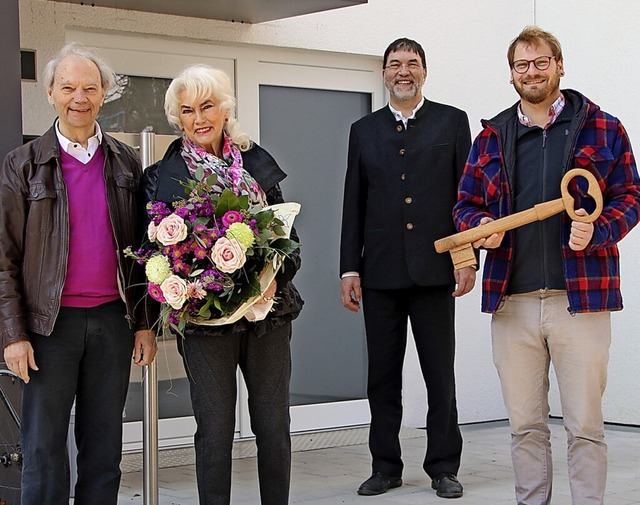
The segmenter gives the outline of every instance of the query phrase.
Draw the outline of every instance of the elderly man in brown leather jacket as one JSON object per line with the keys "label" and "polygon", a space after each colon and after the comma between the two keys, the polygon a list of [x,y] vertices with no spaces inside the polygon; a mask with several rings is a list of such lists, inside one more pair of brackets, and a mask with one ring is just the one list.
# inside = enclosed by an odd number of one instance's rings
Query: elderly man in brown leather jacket
{"label": "elderly man in brown leather jacket", "polygon": [[64,459],[70,411],[75,398],[78,478],[75,490],[75,505],[116,505],[119,485],[122,441],[122,413],[127,393],[131,356],[138,366],[150,363],[156,354],[155,337],[143,312],[135,264],[122,256],[122,248],[140,243],[143,206],[137,196],[142,171],[139,160],[132,149],[101,132],[96,118],[107,91],[114,82],[113,72],[102,60],[78,44],[67,44],[47,66],[44,76],[50,101],[58,116],[53,127],[41,137],[9,153],[0,172],[0,329],[6,365],[24,381],[21,425],[23,444],[22,505],[67,505],[69,498],[69,479]]}

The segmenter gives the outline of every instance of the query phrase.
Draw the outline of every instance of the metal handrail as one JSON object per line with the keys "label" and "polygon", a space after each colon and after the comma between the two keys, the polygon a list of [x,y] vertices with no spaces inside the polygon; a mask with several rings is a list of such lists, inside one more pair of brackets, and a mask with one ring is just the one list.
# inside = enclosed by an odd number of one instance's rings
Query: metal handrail
{"label": "metal handrail", "polygon": [[[157,370],[157,363],[155,359],[151,364],[144,367],[143,378],[144,387],[143,416],[143,504],[148,505],[159,505],[158,474],[158,397]],[[150,131],[146,130],[140,133],[140,157],[143,168],[151,165],[154,161],[155,134]]]}

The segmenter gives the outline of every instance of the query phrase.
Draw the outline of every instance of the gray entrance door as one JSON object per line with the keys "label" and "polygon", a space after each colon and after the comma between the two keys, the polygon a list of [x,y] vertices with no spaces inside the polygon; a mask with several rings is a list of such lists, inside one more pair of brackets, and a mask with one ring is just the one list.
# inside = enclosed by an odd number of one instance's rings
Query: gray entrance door
{"label": "gray entrance door", "polygon": [[293,406],[321,404],[366,398],[366,359],[364,329],[361,313],[356,316],[341,307],[338,256],[343,186],[346,163],[349,128],[351,123],[371,111],[371,94],[361,93],[260,85],[260,143],[274,156],[288,176],[282,184],[285,199],[302,203],[302,210],[295,223],[302,243],[302,268],[294,281],[306,302],[300,318],[293,321],[291,401]]}

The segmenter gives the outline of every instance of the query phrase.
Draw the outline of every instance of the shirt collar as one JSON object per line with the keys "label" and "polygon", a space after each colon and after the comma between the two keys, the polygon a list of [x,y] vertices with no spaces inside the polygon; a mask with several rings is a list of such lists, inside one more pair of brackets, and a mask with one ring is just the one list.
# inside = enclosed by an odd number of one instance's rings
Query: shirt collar
{"label": "shirt collar", "polygon": [[60,132],[58,119],[55,124],[55,130],[61,148],[70,155],[85,164],[92,158],[100,145],[103,137],[100,126],[96,121],[95,126],[95,134],[88,139],[87,148],[85,149],[80,143],[69,140]]}
{"label": "shirt collar", "polygon": [[422,107],[425,101],[425,97],[423,95],[422,98],[412,112],[412,115],[406,118],[403,115],[400,111],[395,109],[389,101],[389,108],[397,121],[402,121],[406,129],[409,118],[410,119],[414,119],[418,110]]}
{"label": "shirt collar", "polygon": [[[543,129],[546,129],[555,122],[560,115],[565,106],[566,100],[561,92],[560,95],[551,105],[548,110],[548,122],[544,125]],[[528,116],[524,114],[521,107],[521,103],[519,103],[517,108],[518,116],[519,120],[521,124],[528,127],[535,126]]]}

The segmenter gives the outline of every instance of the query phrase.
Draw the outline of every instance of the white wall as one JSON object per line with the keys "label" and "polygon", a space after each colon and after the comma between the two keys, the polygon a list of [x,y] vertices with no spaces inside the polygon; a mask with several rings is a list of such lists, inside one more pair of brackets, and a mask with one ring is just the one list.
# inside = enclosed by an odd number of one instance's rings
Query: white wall
{"label": "white wall", "polygon": [[[422,42],[427,53],[429,72],[425,93],[431,99],[455,105],[468,112],[474,136],[480,130],[479,118],[488,118],[516,101],[517,97],[510,84],[505,52],[509,43],[525,25],[536,23],[556,34],[563,45],[567,73],[562,86],[577,88],[622,119],[638,149],[640,145],[640,104],[635,87],[640,72],[636,64],[640,40],[635,24],[640,17],[640,1],[619,0],[613,4],[602,0],[456,0],[449,2],[430,0],[369,0],[368,4],[255,25],[203,20],[53,2],[49,0],[20,0],[22,48],[36,49],[40,69],[65,40],[65,33],[71,29],[141,33],[153,37],[175,37],[219,44],[251,44],[380,56],[390,41],[403,35]],[[640,344],[635,331],[640,325],[639,296],[632,288],[640,278],[640,232],[636,231],[622,243],[623,292],[627,309],[613,317],[614,330],[608,389],[604,399],[606,421],[640,425],[640,403],[636,395],[640,377]],[[491,362],[489,316],[480,313],[479,286],[458,303],[457,381],[461,423],[505,417],[495,371]],[[23,82],[23,108],[25,133],[41,134],[51,123],[53,114],[39,85]],[[405,376],[406,425],[417,426],[424,425],[424,391],[413,352],[410,348]],[[552,395],[553,414],[560,414],[555,391]]]}

